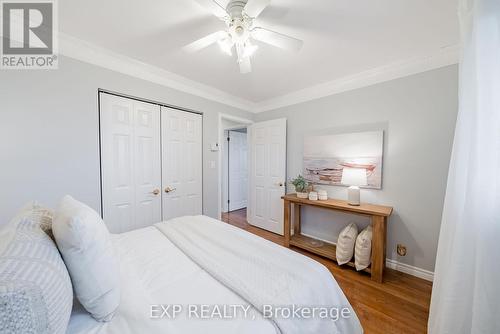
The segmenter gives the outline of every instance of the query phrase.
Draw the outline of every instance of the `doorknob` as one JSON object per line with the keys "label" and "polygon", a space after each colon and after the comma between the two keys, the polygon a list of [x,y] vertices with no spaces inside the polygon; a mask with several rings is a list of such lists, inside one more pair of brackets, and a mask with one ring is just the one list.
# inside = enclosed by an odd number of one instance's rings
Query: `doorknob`
{"label": "doorknob", "polygon": [[283,182],[276,182],[275,185],[281,187],[283,187]]}
{"label": "doorknob", "polygon": [[166,193],[169,193],[176,190],[176,188],[166,187],[165,190]]}
{"label": "doorknob", "polygon": [[152,194],[156,196],[160,194],[160,190],[158,189],[154,189],[152,192]]}

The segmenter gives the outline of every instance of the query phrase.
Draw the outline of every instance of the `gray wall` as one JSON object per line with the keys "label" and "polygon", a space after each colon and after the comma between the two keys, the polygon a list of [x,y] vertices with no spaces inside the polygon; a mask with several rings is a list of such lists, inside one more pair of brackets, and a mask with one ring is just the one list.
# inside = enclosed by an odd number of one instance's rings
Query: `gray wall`
{"label": "gray wall", "polygon": [[[259,121],[283,117],[288,118],[288,178],[296,176],[302,169],[303,137],[309,134],[327,134],[381,129],[385,131],[384,141],[383,190],[361,190],[362,201],[393,206],[395,211],[388,223],[388,257],[413,266],[433,271],[450,157],[458,104],[458,66],[450,66],[444,68],[323,98],[300,104],[258,114],[255,119]],[[360,227],[367,226],[368,220],[355,216],[338,214],[318,209],[308,209],[303,214],[303,233],[335,242],[342,226],[350,221],[358,222]],[[346,187],[322,187],[328,190],[330,196],[336,198],[346,198]],[[404,243],[408,248],[407,257],[397,257],[396,243]],[[342,224],[332,224],[333,220]]]}
{"label": "gray wall", "polygon": [[[218,141],[218,112],[249,118],[253,117],[245,112],[211,101],[69,58],[60,56],[59,70],[11,71],[0,71],[0,190],[0,224],[7,222],[20,206],[33,198],[53,208],[64,194],[69,194],[100,211],[98,123],[98,92],[99,88],[197,110],[204,113],[203,123],[204,187],[204,209],[206,214],[216,218],[218,202],[217,195],[218,165],[217,152],[209,151],[209,143]],[[210,161],[215,161],[215,168],[210,169]]]}
{"label": "gray wall", "polygon": [[[217,217],[218,162],[217,153],[209,150],[210,142],[218,142],[218,112],[230,114],[249,119],[262,120],[284,117],[288,118],[288,174],[291,178],[302,171],[302,144],[304,135],[337,133],[378,129],[385,129],[383,190],[362,190],[362,201],[393,205],[396,211],[389,221],[388,244],[388,257],[412,265],[429,270],[433,270],[458,101],[457,92],[457,66],[452,66],[276,110],[253,115],[234,108],[62,56],[59,71],[0,71],[0,224],[7,222],[20,206],[29,200],[36,199],[49,206],[55,206],[60,197],[68,193],[100,210],[98,135],[98,113],[97,90],[100,88],[197,110],[204,113],[204,210],[207,215]],[[342,222],[357,221],[362,228],[369,222],[358,217],[341,215],[321,210],[305,210],[303,232],[335,243],[340,227],[331,220]],[[327,187],[331,197],[344,198],[347,190],[342,187]],[[394,251],[397,242],[408,245],[408,255],[400,259]],[[210,161],[215,161],[216,168],[210,168]]]}

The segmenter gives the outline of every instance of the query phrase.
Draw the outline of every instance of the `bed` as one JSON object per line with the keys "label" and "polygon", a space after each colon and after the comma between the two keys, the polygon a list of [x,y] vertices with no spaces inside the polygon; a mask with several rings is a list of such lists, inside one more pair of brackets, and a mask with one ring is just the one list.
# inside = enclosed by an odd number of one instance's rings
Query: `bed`
{"label": "bed", "polygon": [[[111,322],[97,322],[75,301],[67,332],[69,334],[92,333],[215,333],[219,334],[228,333],[270,333],[289,332],[251,305],[257,304],[252,298],[250,290],[239,289],[239,285],[245,285],[245,277],[259,271],[253,267],[254,257],[249,257],[250,264],[237,268],[238,264],[231,264],[231,257],[244,259],[238,252],[244,249],[251,252],[265,251],[270,258],[284,256],[305,264],[304,271],[311,267],[310,277],[326,283],[330,287],[329,291],[318,291],[320,295],[328,294],[333,303],[349,308],[352,313],[348,318],[341,318],[329,333],[363,333],[358,319],[347,300],[328,270],[315,261],[242,230],[204,216],[184,217],[145,228],[121,234],[112,235],[112,242],[120,264],[121,302],[117,313]],[[195,312],[187,312],[203,305],[211,305],[210,312],[215,310],[215,306],[244,306],[248,312],[241,311],[234,318],[234,308],[221,316],[217,313],[209,319],[200,318],[200,308]],[[224,263],[227,258],[227,276],[221,276],[217,273],[225,270],[226,264],[219,268],[200,265],[200,261],[208,262],[219,255],[210,252],[213,245],[212,236],[217,244],[217,239],[226,241],[216,246],[228,252],[220,255],[219,263]],[[291,299],[301,295],[308,296],[313,291],[299,285],[291,294]],[[161,308],[169,305],[182,309],[173,319],[172,309],[166,312]],[[175,232],[183,233],[190,227],[197,233],[175,237]],[[250,270],[248,275],[230,276],[241,270]],[[201,226],[208,226],[207,234],[197,234]],[[189,243],[194,244],[197,250],[187,252],[186,248]]]}

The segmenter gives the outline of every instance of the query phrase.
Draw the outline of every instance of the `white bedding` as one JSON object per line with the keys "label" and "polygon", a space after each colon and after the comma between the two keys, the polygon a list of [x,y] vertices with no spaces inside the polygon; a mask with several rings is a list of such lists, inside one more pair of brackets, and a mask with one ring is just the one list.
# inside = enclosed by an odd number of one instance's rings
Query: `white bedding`
{"label": "white bedding", "polygon": [[[205,216],[184,216],[154,225],[166,235],[168,239],[208,273],[251,304],[271,320],[281,333],[292,334],[325,334],[346,333],[357,334],[362,333],[361,325],[347,299],[327,268],[319,263],[301,254],[289,250],[274,243],[235,227]],[[307,312],[317,310],[316,316],[312,316]],[[338,317],[341,312],[347,316]],[[319,310],[323,310],[322,317]],[[292,313],[294,309],[299,311]]]}
{"label": "white bedding", "polygon": [[96,321],[76,302],[67,331],[68,334],[99,333],[119,334],[138,333],[187,333],[222,334],[226,333],[251,334],[255,333],[274,334],[276,330],[270,321],[262,318],[258,312],[254,312],[256,319],[188,319],[184,311],[175,319],[150,319],[150,304],[227,304],[231,305],[248,304],[238,296],[209,275],[195,264],[154,227],[148,227],[142,229],[112,236],[120,263],[121,289],[122,299],[117,313],[110,323],[101,323]]}
{"label": "white bedding", "polygon": [[[76,302],[67,332],[71,334],[96,333],[122,334],[135,333],[185,333],[222,334],[229,333],[248,334],[252,333],[267,334],[277,333],[277,329],[272,321],[266,319],[245,300],[202,269],[178,248],[163,234],[155,226],[145,228],[113,236],[112,240],[120,263],[121,302],[117,313],[110,323],[98,323]],[[243,305],[250,308],[249,317],[238,317],[230,319],[201,319],[188,317],[187,305]],[[151,305],[170,305],[183,305],[183,311],[174,319],[151,319]],[[335,282],[336,290],[327,293],[339,294],[339,298],[345,298]],[[352,321],[359,323],[354,313]]]}

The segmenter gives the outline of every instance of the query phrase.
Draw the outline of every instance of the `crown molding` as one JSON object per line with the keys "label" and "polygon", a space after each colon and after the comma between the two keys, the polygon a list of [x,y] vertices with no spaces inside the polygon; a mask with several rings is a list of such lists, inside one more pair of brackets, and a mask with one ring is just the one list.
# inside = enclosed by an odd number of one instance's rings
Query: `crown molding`
{"label": "crown molding", "polygon": [[65,56],[105,68],[197,96],[223,104],[254,113],[263,112],[309,101],[336,94],[408,76],[458,63],[459,59],[459,46],[455,45],[440,49],[436,54],[413,58],[379,67],[293,92],[257,103],[236,96],[208,85],[190,79],[110,50],[60,32],[58,35],[59,39],[59,53]]}
{"label": "crown molding", "polygon": [[255,110],[255,103],[235,96],[223,91],[173,73],[160,68],[123,55],[110,50],[60,32],[58,35],[59,39],[59,54],[121,73],[158,84],[190,94],[223,104],[247,111]]}
{"label": "crown molding", "polygon": [[258,113],[276,109],[309,101],[336,94],[404,77],[459,63],[459,45],[454,45],[440,49],[436,54],[426,56],[416,57],[375,68],[356,74],[337,79],[326,83],[313,86],[264,101],[257,103],[257,107],[251,111]]}

